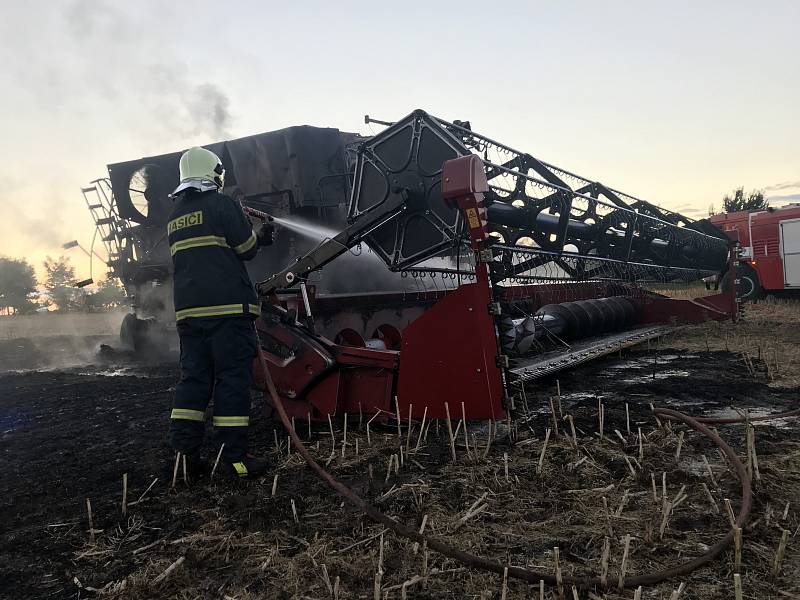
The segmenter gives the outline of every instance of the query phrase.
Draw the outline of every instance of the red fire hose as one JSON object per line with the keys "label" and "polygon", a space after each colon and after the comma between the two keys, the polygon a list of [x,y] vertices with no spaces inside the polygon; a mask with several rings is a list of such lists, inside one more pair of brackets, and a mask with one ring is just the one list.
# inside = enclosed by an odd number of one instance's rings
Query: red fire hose
{"label": "red fire hose", "polygon": [[[314,460],[308,452],[290,422],[271,378],[263,352],[259,344],[258,351],[259,359],[271,401],[289,435],[296,450],[305,460],[312,471],[334,490],[370,518],[402,536],[420,543],[426,543],[427,547],[470,567],[485,570],[502,575],[506,568],[509,576],[535,584],[543,580],[549,585],[557,584],[555,575],[508,565],[459,550],[437,539],[425,535],[394,520],[364,500],[348,487],[337,480]],[[728,459],[741,483],[741,508],[735,523],[741,528],[748,522],[752,501],[750,480],[744,466],[734,451],[718,435],[697,419],[669,409],[655,409],[655,415],[662,418],[681,422],[707,437],[718,446]],[[656,572],[627,577],[623,585],[628,588],[656,584],[665,580],[686,575],[715,559],[730,545],[734,535],[732,529],[718,542],[702,555],[673,567]],[[563,576],[562,584],[586,588],[603,587],[599,577],[581,577]]]}

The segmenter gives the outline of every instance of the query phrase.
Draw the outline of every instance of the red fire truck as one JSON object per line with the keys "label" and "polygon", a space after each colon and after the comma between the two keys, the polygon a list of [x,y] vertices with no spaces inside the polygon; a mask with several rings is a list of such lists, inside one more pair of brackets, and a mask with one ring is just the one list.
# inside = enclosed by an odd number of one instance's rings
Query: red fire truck
{"label": "red fire truck", "polygon": [[[737,230],[742,248],[742,259],[736,271],[740,296],[743,301],[761,299],[766,293],[782,290],[800,289],[800,205],[790,205],[782,208],[769,208],[765,210],[726,213],[710,216],[710,222],[724,231]],[[722,286],[725,290],[730,284],[730,277],[727,273],[722,281]]]}

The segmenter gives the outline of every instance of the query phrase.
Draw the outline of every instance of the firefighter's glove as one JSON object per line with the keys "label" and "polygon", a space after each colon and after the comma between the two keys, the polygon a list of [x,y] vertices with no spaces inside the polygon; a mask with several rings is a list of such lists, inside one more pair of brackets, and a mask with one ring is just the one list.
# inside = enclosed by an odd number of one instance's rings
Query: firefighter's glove
{"label": "firefighter's glove", "polygon": [[275,235],[275,226],[270,223],[263,223],[256,229],[256,234],[258,246],[269,246],[274,243]]}

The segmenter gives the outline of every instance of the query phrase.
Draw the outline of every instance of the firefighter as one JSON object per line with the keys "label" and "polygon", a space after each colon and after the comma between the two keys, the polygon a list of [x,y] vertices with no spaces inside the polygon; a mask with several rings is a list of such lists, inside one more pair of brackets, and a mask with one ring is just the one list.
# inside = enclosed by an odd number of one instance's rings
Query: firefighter
{"label": "firefighter", "polygon": [[275,228],[265,223],[256,232],[238,204],[223,193],[225,170],[217,155],[199,146],[185,152],[180,158],[180,184],[172,194],[175,203],[168,225],[168,237],[174,268],[174,301],[180,345],[181,378],[177,386],[170,420],[169,441],[172,447],[186,456],[189,475],[196,477],[206,468],[200,457],[206,409],[212,394],[214,400],[213,421],[216,443],[224,444],[220,463],[233,475],[253,477],[265,474],[268,462],[247,453],[250,400],[251,369],[257,342],[253,321],[260,313],[259,301],[243,262],[255,257],[260,246],[272,244]]}

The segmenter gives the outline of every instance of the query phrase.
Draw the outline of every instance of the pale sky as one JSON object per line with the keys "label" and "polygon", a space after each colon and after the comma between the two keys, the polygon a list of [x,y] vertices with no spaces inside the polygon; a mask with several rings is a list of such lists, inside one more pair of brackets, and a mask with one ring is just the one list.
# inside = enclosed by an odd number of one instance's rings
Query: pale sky
{"label": "pale sky", "polygon": [[[0,255],[28,258],[40,271],[44,256],[62,254],[61,244],[76,238],[88,247],[93,229],[79,187],[106,174],[105,164],[293,125],[308,124],[370,134],[362,115],[393,121],[419,107],[446,119],[470,120],[475,130],[550,162],[692,217],[701,217],[735,187],[765,189],[775,205],[800,198],[800,1],[642,1],[392,2],[138,1],[88,0],[53,2],[4,0],[0,25],[0,198]],[[86,257],[76,249],[67,252],[82,275],[88,274]]]}

